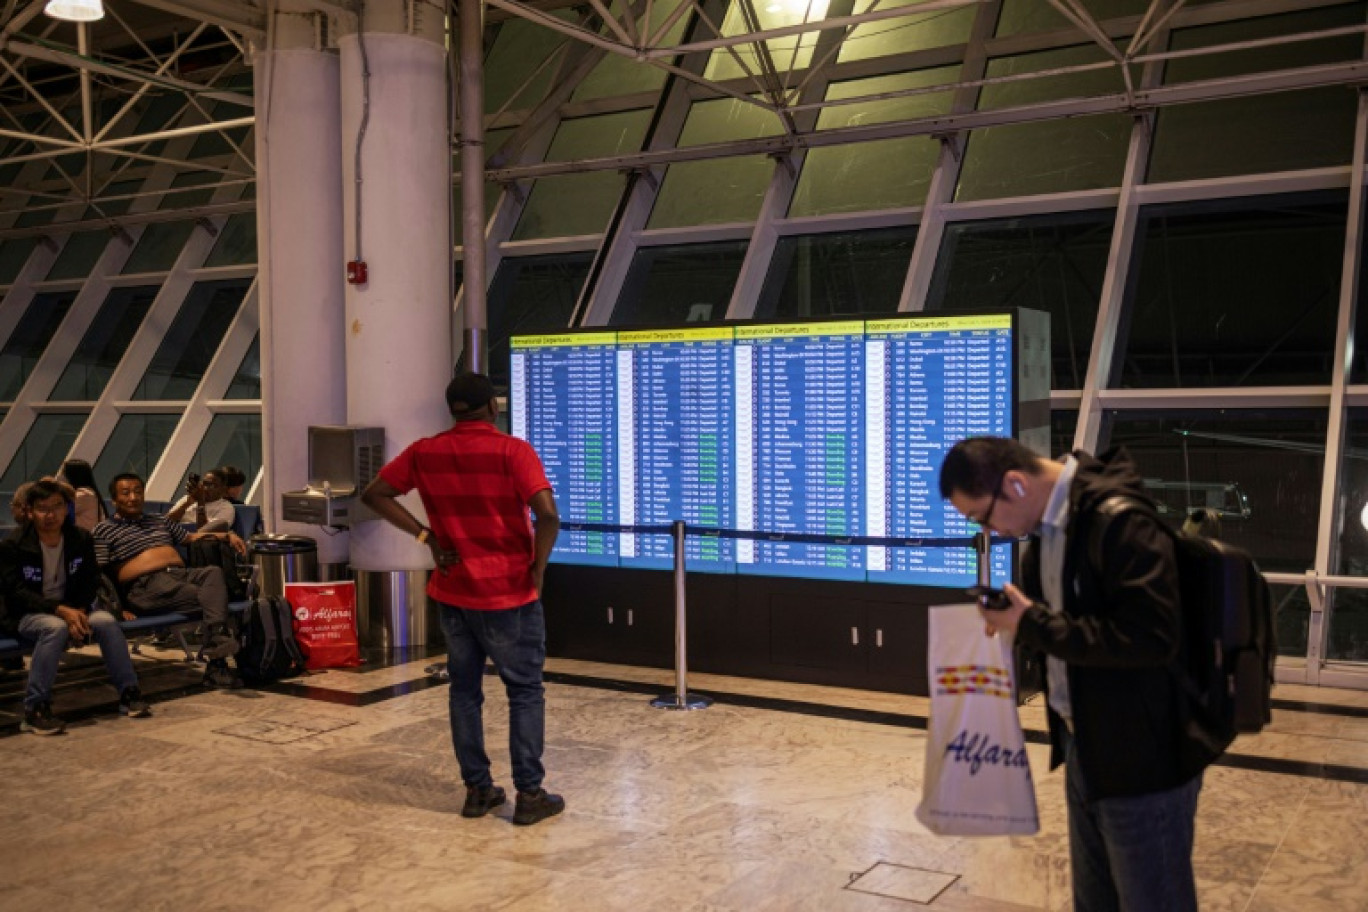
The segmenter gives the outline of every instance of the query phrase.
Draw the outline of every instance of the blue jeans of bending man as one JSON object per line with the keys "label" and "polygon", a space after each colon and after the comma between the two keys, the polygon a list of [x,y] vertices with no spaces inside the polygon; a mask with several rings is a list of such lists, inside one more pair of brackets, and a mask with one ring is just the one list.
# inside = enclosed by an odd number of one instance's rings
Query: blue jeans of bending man
{"label": "blue jeans of bending man", "polygon": [[452,738],[463,781],[468,787],[483,788],[493,784],[489,759],[485,751],[482,710],[484,699],[482,688],[486,656],[492,661],[506,689],[509,706],[509,745],[513,782],[517,790],[531,792],[540,788],[545,775],[542,761],[545,708],[543,669],[546,654],[544,612],[539,600],[512,609],[498,610],[473,610],[442,604],[441,623],[447,641],[450,682],[449,703]]}
{"label": "blue jeans of bending man", "polygon": [[[58,616],[50,614],[28,614],[19,619],[18,630],[21,638],[33,644],[24,705],[26,711],[33,711],[39,704],[50,703],[60,659],[69,642],[68,624]],[[119,694],[138,683],[125,637],[113,615],[103,610],[88,612],[88,621],[91,629],[90,640],[98,644],[106,668]]]}
{"label": "blue jeans of bending man", "polygon": [[1090,800],[1087,795],[1071,738],[1066,759],[1066,787],[1074,909],[1079,912],[1194,912],[1198,909],[1192,864],[1195,818],[1202,781],[1201,773],[1177,788],[1143,795]]}

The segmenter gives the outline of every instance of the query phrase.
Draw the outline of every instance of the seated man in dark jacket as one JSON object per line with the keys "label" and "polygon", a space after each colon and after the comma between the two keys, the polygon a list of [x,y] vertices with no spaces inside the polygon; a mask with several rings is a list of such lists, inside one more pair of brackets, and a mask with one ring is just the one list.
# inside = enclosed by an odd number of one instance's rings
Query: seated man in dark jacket
{"label": "seated man in dark jacket", "polygon": [[0,591],[5,601],[7,618],[20,637],[34,644],[24,704],[25,716],[21,729],[38,734],[60,734],[65,725],[51,713],[51,696],[60,658],[69,643],[81,644],[91,639],[99,645],[107,670],[120,695],[119,712],[132,717],[147,717],[151,711],[142,697],[125,638],[115,617],[95,604],[98,572],[92,536],[68,521],[68,500],[64,489],[50,481],[37,481],[26,491],[26,502],[31,520],[12,538],[0,543]]}

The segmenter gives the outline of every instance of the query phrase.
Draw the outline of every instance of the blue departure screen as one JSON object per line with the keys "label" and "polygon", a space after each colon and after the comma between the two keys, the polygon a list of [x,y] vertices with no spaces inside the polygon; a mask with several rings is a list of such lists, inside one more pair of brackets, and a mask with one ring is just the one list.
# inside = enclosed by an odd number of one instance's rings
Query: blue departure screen
{"label": "blue departure screen", "polygon": [[[511,344],[511,431],[532,443],[542,457],[564,521],[664,527],[681,518],[692,528],[899,538],[969,537],[975,530],[938,494],[938,473],[946,451],[959,439],[977,434],[1013,434],[1013,351],[1011,315],[1000,314],[577,333],[513,337]],[[970,549],[817,544],[690,535],[686,543],[686,567],[698,571],[962,587],[974,582],[975,558]],[[673,543],[668,535],[618,532],[562,532],[552,559],[563,563],[667,569],[673,566]],[[993,579],[1008,578],[1008,552],[993,549]]]}

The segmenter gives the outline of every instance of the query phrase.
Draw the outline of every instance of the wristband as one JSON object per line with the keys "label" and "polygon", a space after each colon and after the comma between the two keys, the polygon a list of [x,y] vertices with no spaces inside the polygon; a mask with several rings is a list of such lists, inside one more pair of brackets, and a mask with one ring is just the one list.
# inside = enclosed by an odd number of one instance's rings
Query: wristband
{"label": "wristband", "polygon": [[417,542],[420,544],[425,544],[431,536],[432,534],[431,530],[425,527],[422,527],[415,537]]}

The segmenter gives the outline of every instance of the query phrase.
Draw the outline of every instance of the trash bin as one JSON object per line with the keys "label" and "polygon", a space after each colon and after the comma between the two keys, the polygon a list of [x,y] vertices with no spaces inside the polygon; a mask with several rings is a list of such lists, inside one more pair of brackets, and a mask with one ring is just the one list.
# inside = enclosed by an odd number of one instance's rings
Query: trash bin
{"label": "trash bin", "polygon": [[277,534],[257,534],[250,539],[250,550],[253,562],[260,568],[260,594],[264,596],[274,595],[283,597],[285,582],[318,582],[317,541],[304,536]]}

